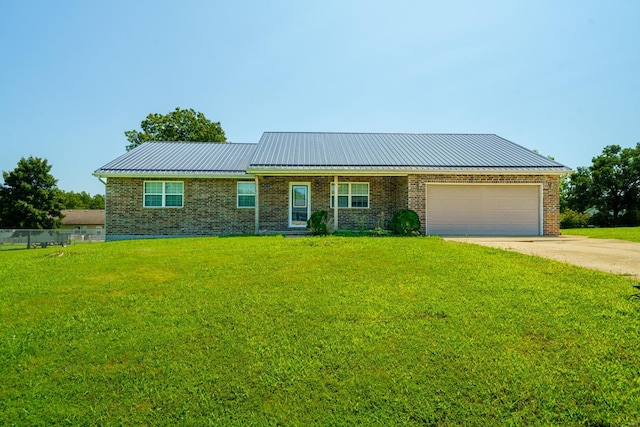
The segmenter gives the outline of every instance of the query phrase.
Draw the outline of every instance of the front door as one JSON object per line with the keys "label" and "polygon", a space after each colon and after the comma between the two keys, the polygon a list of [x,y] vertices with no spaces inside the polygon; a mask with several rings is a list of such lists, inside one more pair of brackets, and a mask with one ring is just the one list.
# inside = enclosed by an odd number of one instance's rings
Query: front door
{"label": "front door", "polygon": [[290,188],[289,195],[289,227],[306,227],[310,214],[310,183],[290,183],[289,188]]}

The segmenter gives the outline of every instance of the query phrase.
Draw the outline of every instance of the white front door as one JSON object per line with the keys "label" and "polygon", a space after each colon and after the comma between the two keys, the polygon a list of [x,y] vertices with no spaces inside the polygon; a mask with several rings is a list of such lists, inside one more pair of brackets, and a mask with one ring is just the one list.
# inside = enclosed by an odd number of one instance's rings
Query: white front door
{"label": "white front door", "polygon": [[306,227],[310,214],[310,183],[289,183],[289,227]]}

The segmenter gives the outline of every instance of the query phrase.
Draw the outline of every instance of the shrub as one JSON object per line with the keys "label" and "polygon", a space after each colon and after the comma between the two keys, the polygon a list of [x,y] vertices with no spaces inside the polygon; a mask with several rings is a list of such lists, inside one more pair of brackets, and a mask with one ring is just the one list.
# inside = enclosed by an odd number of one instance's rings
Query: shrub
{"label": "shrub", "polygon": [[420,232],[421,226],[420,220],[416,212],[412,210],[406,209],[398,211],[393,215],[390,225],[392,231],[397,234],[404,235],[417,234]]}
{"label": "shrub", "polygon": [[640,210],[627,210],[625,213],[620,216],[620,224],[624,226],[636,226],[640,225]]}
{"label": "shrub", "polygon": [[560,214],[560,227],[565,229],[568,228],[578,228],[587,227],[590,217],[589,213],[582,213],[569,209],[568,209]]}
{"label": "shrub", "polygon": [[599,227],[611,227],[615,225],[611,214],[604,212],[595,212],[590,218],[588,222],[592,225]]}
{"label": "shrub", "polygon": [[370,231],[370,234],[373,236],[385,236],[389,235],[389,232],[383,228],[381,227],[375,227],[374,229]]}
{"label": "shrub", "polygon": [[307,222],[307,228],[311,231],[313,235],[327,235],[328,233],[327,226],[326,222],[328,217],[328,212],[324,210],[320,210],[313,213]]}

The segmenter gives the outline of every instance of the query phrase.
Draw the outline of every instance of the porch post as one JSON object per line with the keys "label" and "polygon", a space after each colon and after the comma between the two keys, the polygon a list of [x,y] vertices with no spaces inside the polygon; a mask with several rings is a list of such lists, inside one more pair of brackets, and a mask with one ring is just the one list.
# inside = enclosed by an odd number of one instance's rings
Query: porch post
{"label": "porch post", "polygon": [[254,217],[254,234],[259,234],[259,179],[257,175],[255,177],[255,196]]}
{"label": "porch post", "polygon": [[333,213],[333,224],[334,232],[338,230],[338,177],[336,174],[334,177],[334,197],[333,201],[334,206]]}

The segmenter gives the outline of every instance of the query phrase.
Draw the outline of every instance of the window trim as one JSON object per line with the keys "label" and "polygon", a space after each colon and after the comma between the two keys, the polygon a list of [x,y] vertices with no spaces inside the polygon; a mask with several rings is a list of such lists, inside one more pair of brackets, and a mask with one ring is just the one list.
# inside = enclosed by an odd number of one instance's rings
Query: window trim
{"label": "window trim", "polygon": [[[184,181],[173,181],[151,180],[144,180],[143,183],[143,208],[155,209],[164,208],[174,209],[177,208],[184,208]],[[167,193],[166,188],[166,183],[178,183],[182,184],[182,190],[179,194],[181,197],[181,202],[180,206],[166,206],[166,200],[167,196],[178,195],[178,193]],[[162,198],[162,202],[161,206],[147,206],[146,201],[146,195],[160,195]],[[146,183],[162,183],[162,193],[146,193]]]}
{"label": "window trim", "polygon": [[[239,209],[255,209],[256,199],[256,191],[255,182],[253,181],[237,181],[236,190],[236,207]],[[251,195],[243,194],[243,196],[253,196],[253,202],[252,206],[240,206],[240,197],[239,188],[240,184],[252,184],[253,186],[253,194]]]}
{"label": "window trim", "polygon": [[[338,206],[338,209],[370,209],[370,203],[371,205],[370,196],[370,182],[338,182],[338,192],[340,185],[348,185],[347,195],[348,199],[347,206]],[[352,205],[352,196],[365,196],[361,194],[353,194],[352,189],[352,184],[363,184],[367,185],[367,207],[355,206]],[[330,208],[333,209],[334,207],[334,194],[332,190],[334,186],[334,182],[330,182]],[[340,196],[340,193],[338,193],[338,197],[344,197],[345,195]]]}

